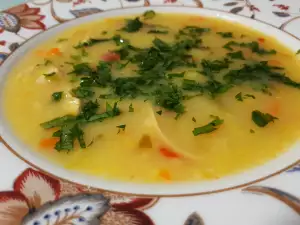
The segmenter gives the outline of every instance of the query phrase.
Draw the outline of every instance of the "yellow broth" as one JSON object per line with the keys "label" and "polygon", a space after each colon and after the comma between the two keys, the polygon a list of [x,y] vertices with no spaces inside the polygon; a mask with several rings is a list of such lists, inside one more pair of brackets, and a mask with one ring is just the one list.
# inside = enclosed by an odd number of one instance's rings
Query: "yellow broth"
{"label": "yellow broth", "polygon": [[[268,61],[267,66],[283,67],[272,70],[299,82],[299,61],[296,55],[273,38],[243,26],[216,19],[188,15],[168,14],[157,14],[152,18],[139,17],[143,25],[137,32],[128,32],[121,29],[134,17],[105,19],[69,29],[28,53],[10,74],[6,83],[4,93],[5,114],[16,135],[35,150],[52,161],[68,169],[112,179],[140,182],[165,182],[216,179],[260,165],[284,152],[298,139],[300,123],[298,100],[300,96],[299,84],[296,88],[274,80],[235,82],[225,92],[214,90],[212,94],[206,89],[203,94],[199,88],[194,91],[182,89],[183,78],[203,86],[211,79],[224,83],[223,76],[233,70],[240,70],[246,64],[252,65],[264,61]],[[112,93],[112,84],[102,87],[92,87],[87,90],[95,92],[94,97],[78,98],[72,89],[77,88],[84,73],[72,74],[73,66],[82,63],[88,63],[89,68],[95,69],[100,61],[106,61],[107,54],[124,47],[124,43],[109,41],[90,44],[91,39],[109,39],[118,34],[124,40],[128,40],[133,47],[143,49],[150,48],[155,38],[159,39],[170,46],[181,40],[202,40],[196,47],[186,51],[187,62],[194,63],[195,67],[183,65],[164,71],[164,84],[178,88],[185,97],[179,101],[183,109],[165,107],[163,97],[156,101],[157,92],[161,91],[165,95],[170,94],[166,87],[157,85],[144,90],[148,95],[138,95],[134,98],[115,96],[104,99],[98,96]],[[51,138],[53,133],[62,127],[44,129],[40,124],[58,117],[68,115],[79,116],[86,103],[97,99],[99,106],[96,110],[97,115],[106,112],[108,103],[112,106],[117,102],[121,114],[102,121],[80,124],[86,148],[80,147],[78,140],[74,140],[74,148],[55,150],[55,144],[61,137]],[[108,67],[111,71],[113,80],[120,78],[149,76],[136,74],[140,64],[132,62],[127,58],[139,53],[132,50],[126,59],[113,61]],[[203,59],[211,62],[218,60],[226,64],[226,59],[229,67],[211,72],[203,67]],[[259,126],[252,117],[253,111],[260,112],[259,116],[267,116],[267,123]],[[53,100],[52,93],[62,92],[61,99]],[[259,50],[242,43],[258,43]],[[185,30],[188,35],[178,32],[188,26],[195,26]],[[224,47],[230,40],[240,44],[230,44],[229,49]],[[168,78],[168,74],[174,73],[182,77]],[[199,128],[201,134],[193,133],[195,128]],[[209,27],[211,31],[195,29]],[[150,67],[151,74],[158,75]],[[259,54],[261,49],[268,53]],[[274,49],[276,54],[270,53]],[[148,33],[152,30],[157,33]]]}

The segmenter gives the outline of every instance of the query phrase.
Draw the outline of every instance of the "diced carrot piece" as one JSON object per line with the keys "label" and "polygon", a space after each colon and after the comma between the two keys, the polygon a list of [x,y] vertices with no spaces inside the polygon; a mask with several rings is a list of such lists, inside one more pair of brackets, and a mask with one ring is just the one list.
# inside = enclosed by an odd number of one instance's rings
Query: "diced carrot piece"
{"label": "diced carrot piece", "polygon": [[39,146],[42,148],[54,148],[56,144],[60,139],[57,137],[53,137],[51,138],[47,138],[40,140]]}
{"label": "diced carrot piece", "polygon": [[160,148],[160,153],[164,156],[170,158],[180,158],[180,155],[174,152],[169,150],[166,148]]}
{"label": "diced carrot piece", "polygon": [[62,53],[59,48],[54,48],[50,49],[47,53],[47,55],[51,55],[49,56],[54,55],[62,55]]}
{"label": "diced carrot piece", "polygon": [[265,43],[265,39],[263,38],[258,38],[258,41],[261,43]]}
{"label": "diced carrot piece", "polygon": [[269,66],[282,66],[281,62],[277,60],[269,60],[268,63]]}
{"label": "diced carrot piece", "polygon": [[102,56],[101,57],[102,60],[106,62],[108,62],[119,61],[120,59],[120,55],[114,52],[108,52],[106,53]]}
{"label": "diced carrot piece", "polygon": [[170,179],[171,181],[171,176],[170,172],[166,169],[161,169],[159,172],[159,177],[160,177],[164,179],[169,181]]}

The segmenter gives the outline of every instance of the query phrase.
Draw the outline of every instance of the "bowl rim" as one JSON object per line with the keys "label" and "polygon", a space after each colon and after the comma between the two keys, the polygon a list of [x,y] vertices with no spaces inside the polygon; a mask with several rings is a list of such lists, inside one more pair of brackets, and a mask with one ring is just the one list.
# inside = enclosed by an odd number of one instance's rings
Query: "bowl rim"
{"label": "bowl rim", "polygon": [[[31,150],[31,148],[20,141],[18,137],[14,135],[12,130],[8,124],[2,111],[0,114],[0,141],[14,154],[19,158],[31,166],[53,177],[72,183],[94,187],[101,190],[128,195],[152,196],[165,196],[163,197],[198,195],[217,193],[247,186],[256,183],[274,176],[294,166],[300,162],[300,143],[297,143],[286,152],[262,165],[254,168],[234,175],[226,176],[216,181],[199,181],[165,184],[157,184],[135,183],[122,181],[110,180],[84,174],[75,171],[67,170],[62,167],[51,162],[44,157]],[[55,36],[65,29],[73,27],[98,20],[122,16],[140,14],[148,10],[152,10],[163,13],[176,13],[224,19],[231,22],[240,24],[263,33],[268,36],[273,35],[282,41],[279,41],[287,47],[294,50],[300,49],[300,42],[298,38],[271,25],[266,23],[253,20],[247,17],[228,13],[220,10],[199,8],[182,6],[148,6],[146,7],[137,7],[121,9],[115,9],[83,17],[68,21],[62,24],[58,24],[26,40],[16,51],[12,53],[0,67],[0,99],[1,109],[3,112],[3,88],[5,81],[11,66],[18,64],[18,62],[30,49],[30,45],[35,47],[39,44]],[[286,40],[286,43],[282,43]]]}

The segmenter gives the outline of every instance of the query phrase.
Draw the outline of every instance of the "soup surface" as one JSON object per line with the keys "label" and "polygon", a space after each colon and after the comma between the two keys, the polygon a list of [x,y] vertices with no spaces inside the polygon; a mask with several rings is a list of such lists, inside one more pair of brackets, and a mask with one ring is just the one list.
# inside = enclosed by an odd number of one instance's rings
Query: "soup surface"
{"label": "soup surface", "polygon": [[291,52],[274,39],[243,26],[216,19],[188,15],[158,14],[152,11],[135,17],[115,18],[98,21],[72,28],[32,50],[24,58],[10,74],[4,89],[4,111],[16,135],[38,152],[53,161],[69,169],[106,178],[139,182],[163,182],[216,179],[263,164],[289,148],[299,137],[300,117],[298,100],[300,96],[299,60],[295,52]]}

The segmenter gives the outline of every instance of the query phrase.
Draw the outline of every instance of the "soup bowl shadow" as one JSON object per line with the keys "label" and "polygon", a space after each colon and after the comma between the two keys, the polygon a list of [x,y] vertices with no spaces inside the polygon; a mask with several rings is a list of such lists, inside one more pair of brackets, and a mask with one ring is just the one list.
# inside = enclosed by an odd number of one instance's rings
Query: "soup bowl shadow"
{"label": "soup bowl shadow", "polygon": [[300,155],[300,143],[296,143],[285,152],[274,159],[262,165],[234,175],[223,177],[217,180],[198,182],[187,182],[163,184],[151,184],[124,182],[116,180],[108,180],[98,177],[88,175],[66,169],[49,161],[37,152],[33,151],[14,134],[3,112],[3,91],[9,72],[22,58],[26,53],[39,44],[58,34],[68,28],[96,20],[120,16],[141,14],[148,10],[154,10],[161,13],[181,13],[222,19],[233,23],[237,23],[261,32],[268,36],[274,37],[282,42],[287,47],[295,52],[300,48],[300,41],[294,37],[269,25],[244,17],[214,10],[185,7],[179,7],[162,6],[158,7],[148,7],[130,8],[119,10],[113,10],[100,13],[73,20],[54,27],[26,41],[21,47],[11,54],[1,67],[0,74],[0,102],[1,106],[0,121],[0,142],[3,142],[6,147],[18,157],[33,167],[60,179],[70,182],[93,187],[108,191],[119,193],[132,195],[155,196],[181,196],[211,194],[243,187],[266,179],[276,175],[290,168],[299,163]]}

